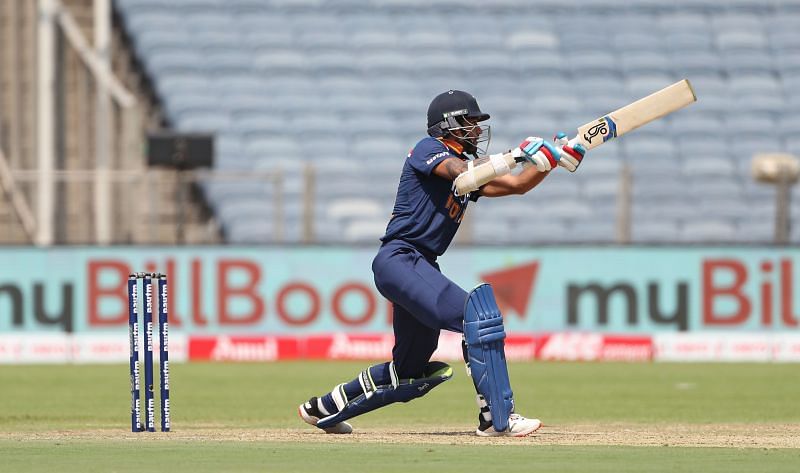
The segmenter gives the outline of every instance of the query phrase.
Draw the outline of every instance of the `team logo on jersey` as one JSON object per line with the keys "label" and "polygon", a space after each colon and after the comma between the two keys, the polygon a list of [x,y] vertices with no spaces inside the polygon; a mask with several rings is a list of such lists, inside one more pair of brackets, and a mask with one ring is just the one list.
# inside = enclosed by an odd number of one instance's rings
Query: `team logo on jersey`
{"label": "team logo on jersey", "polygon": [[617,136],[615,122],[608,115],[597,120],[597,122],[586,131],[583,136],[584,140],[591,145],[593,139],[598,136],[602,137],[602,141],[604,142]]}
{"label": "team logo on jersey", "polygon": [[448,196],[445,206],[449,217],[456,223],[460,224],[463,219],[470,195],[469,193],[462,196],[457,196],[453,190]]}

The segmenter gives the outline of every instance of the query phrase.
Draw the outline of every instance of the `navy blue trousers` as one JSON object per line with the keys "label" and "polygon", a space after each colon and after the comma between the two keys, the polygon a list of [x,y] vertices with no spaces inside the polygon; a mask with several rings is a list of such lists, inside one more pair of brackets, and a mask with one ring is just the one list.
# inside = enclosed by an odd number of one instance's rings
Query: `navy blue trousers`
{"label": "navy blue trousers", "polygon": [[411,245],[401,240],[392,240],[381,247],[372,265],[376,287],[393,305],[393,327],[395,339],[393,358],[399,378],[420,378],[438,344],[439,333],[442,329],[461,333],[463,329],[463,312],[468,293],[442,274],[434,258],[423,254]]}

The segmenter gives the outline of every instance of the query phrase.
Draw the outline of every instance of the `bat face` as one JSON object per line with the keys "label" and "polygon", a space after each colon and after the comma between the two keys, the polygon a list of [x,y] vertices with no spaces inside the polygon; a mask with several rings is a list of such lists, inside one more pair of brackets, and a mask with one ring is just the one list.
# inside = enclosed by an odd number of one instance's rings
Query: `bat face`
{"label": "bat face", "polygon": [[591,149],[648,123],[680,109],[692,103],[697,100],[693,90],[688,80],[682,80],[650,95],[623,107],[578,128],[577,136],[571,141],[582,144],[586,149]]}

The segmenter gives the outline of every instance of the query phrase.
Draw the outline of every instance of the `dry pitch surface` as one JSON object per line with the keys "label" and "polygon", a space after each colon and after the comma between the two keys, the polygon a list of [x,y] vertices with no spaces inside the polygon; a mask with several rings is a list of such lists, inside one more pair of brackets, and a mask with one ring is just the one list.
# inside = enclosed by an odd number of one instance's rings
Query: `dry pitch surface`
{"label": "dry pitch surface", "polygon": [[461,426],[445,426],[441,429],[387,429],[373,428],[357,429],[352,435],[327,435],[310,428],[237,430],[228,428],[205,427],[167,433],[151,433],[137,434],[116,430],[67,430],[32,432],[1,432],[0,439],[19,441],[43,440],[48,441],[83,441],[132,440],[154,438],[193,442],[223,441],[262,442],[303,442],[354,443],[444,445],[528,445],[551,446],[564,445],[579,446],[652,446],[692,447],[765,448],[800,448],[800,424],[693,424],[652,426],[637,424],[576,424],[545,426],[533,435],[522,438],[482,438]]}

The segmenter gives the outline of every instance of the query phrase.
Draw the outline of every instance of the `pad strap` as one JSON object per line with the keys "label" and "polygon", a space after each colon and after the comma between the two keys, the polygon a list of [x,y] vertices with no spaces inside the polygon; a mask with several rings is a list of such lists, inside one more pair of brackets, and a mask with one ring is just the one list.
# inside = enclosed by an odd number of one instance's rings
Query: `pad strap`
{"label": "pad strap", "polygon": [[[317,423],[317,427],[324,429],[335,425],[340,422],[395,402],[406,402],[424,395],[438,385],[450,379],[453,373],[451,367],[445,363],[439,362],[430,362],[427,367],[425,377],[418,379],[399,379],[393,362],[391,362],[388,369],[389,379],[376,380],[373,374],[382,371],[383,364],[371,367],[361,372],[358,378],[364,393],[346,403],[336,414],[320,419]],[[334,394],[334,398],[338,409],[339,405]],[[339,385],[333,392],[336,393],[339,389]]]}

